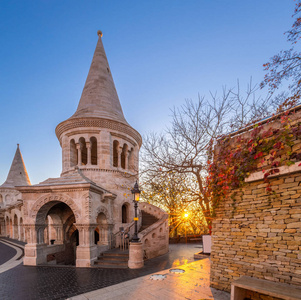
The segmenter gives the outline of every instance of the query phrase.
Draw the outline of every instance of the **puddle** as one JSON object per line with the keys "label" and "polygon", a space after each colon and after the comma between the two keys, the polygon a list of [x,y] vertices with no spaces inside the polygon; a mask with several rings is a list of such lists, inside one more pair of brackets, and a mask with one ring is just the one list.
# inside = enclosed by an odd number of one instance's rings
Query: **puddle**
{"label": "puddle", "polygon": [[150,277],[151,280],[164,280],[166,277],[166,275],[156,274],[152,275]]}
{"label": "puddle", "polygon": [[182,269],[170,269],[169,273],[170,272],[171,273],[175,273],[180,274],[178,273],[183,273],[186,271]]}

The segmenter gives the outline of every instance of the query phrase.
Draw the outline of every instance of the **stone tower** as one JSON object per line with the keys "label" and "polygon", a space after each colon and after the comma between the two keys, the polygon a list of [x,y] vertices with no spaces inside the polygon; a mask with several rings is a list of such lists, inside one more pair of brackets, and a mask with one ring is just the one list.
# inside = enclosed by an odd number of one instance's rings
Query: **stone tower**
{"label": "stone tower", "polygon": [[98,30],[98,40],[90,68],[80,100],[76,112],[68,119],[60,123],[56,128],[56,134],[60,142],[62,149],[62,176],[74,171],[78,167],[84,175],[105,189],[124,195],[124,187],[129,188],[133,186],[134,178],[130,176],[138,173],[138,153],[142,142],[140,134],[128,124],[124,117],[111,72],[104,49],[102,41],[102,32]]}

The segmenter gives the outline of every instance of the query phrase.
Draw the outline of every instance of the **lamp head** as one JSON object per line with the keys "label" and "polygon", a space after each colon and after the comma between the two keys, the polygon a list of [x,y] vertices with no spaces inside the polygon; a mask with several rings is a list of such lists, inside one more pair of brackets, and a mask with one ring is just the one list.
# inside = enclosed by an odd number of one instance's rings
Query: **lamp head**
{"label": "lamp head", "polygon": [[134,200],[137,201],[139,201],[141,190],[140,192],[139,187],[137,181],[136,182],[134,185],[134,187],[131,191],[134,196]]}

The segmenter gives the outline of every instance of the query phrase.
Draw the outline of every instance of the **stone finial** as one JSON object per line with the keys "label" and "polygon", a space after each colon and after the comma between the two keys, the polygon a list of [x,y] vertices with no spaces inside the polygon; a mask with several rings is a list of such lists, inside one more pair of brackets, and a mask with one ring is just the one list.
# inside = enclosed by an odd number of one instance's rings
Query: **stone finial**
{"label": "stone finial", "polygon": [[103,35],[102,31],[100,30],[98,30],[97,33],[99,37],[102,37]]}

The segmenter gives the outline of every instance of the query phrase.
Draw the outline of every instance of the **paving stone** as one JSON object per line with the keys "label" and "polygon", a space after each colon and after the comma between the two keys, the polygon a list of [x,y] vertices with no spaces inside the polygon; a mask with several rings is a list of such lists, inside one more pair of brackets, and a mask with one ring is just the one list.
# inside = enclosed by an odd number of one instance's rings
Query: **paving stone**
{"label": "paving stone", "polygon": [[144,267],[140,269],[110,269],[88,268],[80,268],[61,266],[27,266],[19,265],[12,269],[0,274],[0,300],[6,300],[17,299],[24,300],[43,300],[64,299],[103,288],[120,283],[143,276],[164,270],[194,261],[193,254],[200,251],[200,245],[196,244],[176,244],[170,246],[170,252],[159,257],[145,261]]}

